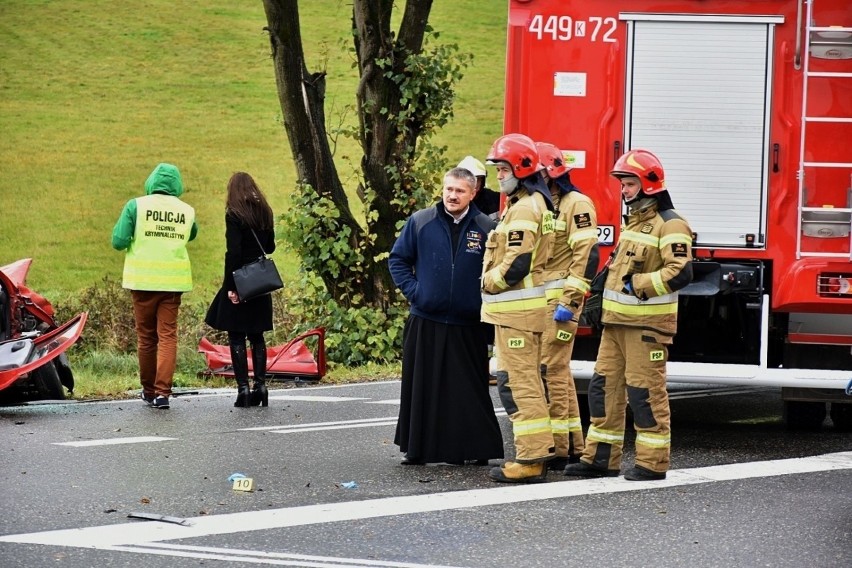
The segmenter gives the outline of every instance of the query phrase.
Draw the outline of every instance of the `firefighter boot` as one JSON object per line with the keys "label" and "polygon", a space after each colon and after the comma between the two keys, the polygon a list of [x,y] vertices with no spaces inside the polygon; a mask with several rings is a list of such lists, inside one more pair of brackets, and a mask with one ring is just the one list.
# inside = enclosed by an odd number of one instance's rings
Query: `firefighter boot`
{"label": "firefighter boot", "polygon": [[557,456],[548,462],[547,461],[547,466],[549,470],[554,471],[563,472],[566,467],[570,464],[574,464],[579,462],[579,455],[570,455],[568,456]]}
{"label": "firefighter boot", "polygon": [[609,477],[615,477],[619,475],[619,470],[615,470],[603,469],[595,467],[582,461],[578,461],[577,463],[573,463],[566,466],[563,473],[566,476],[590,478]]}
{"label": "firefighter boot", "polygon": [[245,345],[231,344],[230,348],[233,368],[238,389],[237,398],[234,404],[235,407],[250,407],[250,395],[248,375],[248,366],[247,353]]}
{"label": "firefighter boot", "polygon": [[635,466],[624,473],[625,480],[636,481],[662,480],[666,478],[666,472],[658,472],[650,470],[641,466]]}
{"label": "firefighter boot", "polygon": [[253,387],[251,392],[250,401],[251,406],[259,406],[268,407],[268,390],[266,384],[266,376],[267,354],[265,345],[252,345],[252,356],[254,375]]}
{"label": "firefighter boot", "polygon": [[545,463],[523,464],[515,462],[507,461],[500,467],[492,468],[488,474],[489,478],[494,481],[506,483],[540,483],[546,481],[547,468]]}

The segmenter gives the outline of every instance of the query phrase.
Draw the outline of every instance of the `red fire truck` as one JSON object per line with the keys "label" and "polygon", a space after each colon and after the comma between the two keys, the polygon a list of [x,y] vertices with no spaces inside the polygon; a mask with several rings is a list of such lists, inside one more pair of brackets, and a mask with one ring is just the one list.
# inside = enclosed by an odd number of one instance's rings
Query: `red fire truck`
{"label": "red fire truck", "polygon": [[[819,428],[828,412],[836,429],[852,430],[852,8],[848,0],[509,0],[509,11],[504,129],[557,145],[571,167],[571,178],[597,205],[602,260],[617,240],[622,209],[617,183],[608,174],[616,159],[628,149],[644,148],[658,155],[665,169],[667,187],[677,210],[687,218],[694,232],[694,282],[680,293],[678,336],[669,354],[668,381],[781,387],[787,424],[799,428]],[[572,366],[579,388],[590,378],[597,347],[595,334],[579,337]]]}

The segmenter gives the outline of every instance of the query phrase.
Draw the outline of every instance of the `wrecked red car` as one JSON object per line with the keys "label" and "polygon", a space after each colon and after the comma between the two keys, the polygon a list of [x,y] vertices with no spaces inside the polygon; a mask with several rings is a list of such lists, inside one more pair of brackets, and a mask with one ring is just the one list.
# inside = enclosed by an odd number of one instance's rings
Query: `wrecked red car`
{"label": "wrecked red car", "polygon": [[[269,347],[267,351],[267,377],[272,380],[292,380],[296,382],[313,382],[321,380],[327,370],[325,346],[325,328],[318,327],[301,334],[281,346]],[[233,377],[234,373],[229,346],[213,344],[204,336],[198,345],[198,352],[206,356],[207,368],[201,375],[213,375]],[[248,356],[248,370],[253,373],[253,364],[251,356]]]}
{"label": "wrecked red car", "polygon": [[74,379],[65,351],[78,340],[86,323],[87,313],[82,312],[60,326],[55,320],[53,307],[48,300],[26,286],[26,277],[33,259],[26,258],[0,267],[0,397],[4,400],[60,400],[66,398],[65,389],[72,394],[74,386]]}

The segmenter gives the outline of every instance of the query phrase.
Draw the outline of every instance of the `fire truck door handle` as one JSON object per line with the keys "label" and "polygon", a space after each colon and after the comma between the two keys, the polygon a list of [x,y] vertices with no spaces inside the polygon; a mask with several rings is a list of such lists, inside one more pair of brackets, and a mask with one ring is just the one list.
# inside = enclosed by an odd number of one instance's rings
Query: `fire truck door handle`
{"label": "fire truck door handle", "polygon": [[772,169],[773,173],[779,172],[779,156],[780,144],[774,142],[772,151],[773,155],[773,164]]}
{"label": "fire truck door handle", "polygon": [[794,61],[794,69],[797,70],[801,69],[802,57],[802,24],[803,0],[798,0],[797,5],[796,37],[796,43]]}
{"label": "fire truck door handle", "polygon": [[621,142],[619,141],[615,141],[613,147],[614,152],[613,159],[613,163],[615,163],[621,156]]}

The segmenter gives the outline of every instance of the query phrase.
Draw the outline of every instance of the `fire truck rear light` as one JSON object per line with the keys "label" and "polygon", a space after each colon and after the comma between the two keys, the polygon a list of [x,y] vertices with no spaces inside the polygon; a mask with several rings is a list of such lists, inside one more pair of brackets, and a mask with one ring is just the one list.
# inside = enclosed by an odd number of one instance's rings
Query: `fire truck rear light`
{"label": "fire truck rear light", "polygon": [[852,297],[852,274],[836,274],[832,275],[822,274],[818,276],[818,295],[826,297]]}

